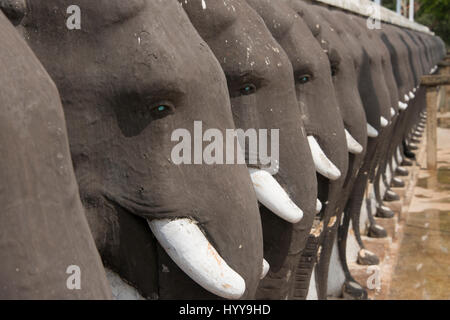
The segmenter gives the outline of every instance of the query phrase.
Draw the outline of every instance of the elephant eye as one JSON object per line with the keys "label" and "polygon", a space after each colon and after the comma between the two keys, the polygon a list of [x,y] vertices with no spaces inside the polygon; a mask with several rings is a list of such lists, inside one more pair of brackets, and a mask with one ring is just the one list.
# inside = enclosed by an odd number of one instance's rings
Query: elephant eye
{"label": "elephant eye", "polygon": [[302,84],[308,83],[311,79],[311,76],[309,75],[303,75],[299,77],[298,80],[299,83]]}
{"label": "elephant eye", "polygon": [[167,102],[160,102],[150,107],[150,112],[152,120],[153,119],[160,119],[174,113],[174,109],[173,105]]}
{"label": "elephant eye", "polygon": [[253,84],[245,84],[240,90],[241,95],[250,95],[256,92],[256,86]]}

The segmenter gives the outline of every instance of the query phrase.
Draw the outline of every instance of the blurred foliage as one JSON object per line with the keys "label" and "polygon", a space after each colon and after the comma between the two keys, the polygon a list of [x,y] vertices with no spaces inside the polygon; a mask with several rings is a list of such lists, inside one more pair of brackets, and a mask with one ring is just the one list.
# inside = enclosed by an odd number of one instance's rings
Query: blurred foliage
{"label": "blurred foliage", "polygon": [[[427,26],[445,41],[448,47],[450,47],[450,0],[415,0],[416,4],[419,9],[415,14],[415,20],[419,23]],[[382,5],[390,9],[391,10],[396,11],[396,0],[382,0]],[[409,0],[404,1],[404,3],[409,5]]]}
{"label": "blurred foliage", "polygon": [[433,31],[445,41],[448,48],[450,45],[450,0],[419,0],[420,5],[420,9],[416,14],[415,20],[419,23],[429,26],[432,31]]}
{"label": "blurred foliage", "polygon": [[387,8],[393,11],[396,11],[396,0],[382,0],[382,5]]}

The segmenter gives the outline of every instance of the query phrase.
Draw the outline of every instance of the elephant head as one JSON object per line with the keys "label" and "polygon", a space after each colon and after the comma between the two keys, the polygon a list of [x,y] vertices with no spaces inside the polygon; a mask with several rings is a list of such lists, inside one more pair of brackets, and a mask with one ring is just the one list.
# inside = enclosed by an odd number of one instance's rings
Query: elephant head
{"label": "elephant head", "polygon": [[5,16],[0,11],[0,67],[2,71],[0,75],[0,99],[2,107],[0,118],[0,149],[3,155],[0,164],[0,202],[3,210],[0,216],[0,299],[111,299],[111,293],[100,258],[88,225],[80,199],[71,160],[64,116],[58,92],[53,82],[38,60]]}
{"label": "elephant head", "polygon": [[[367,75],[361,74],[362,79],[360,80],[364,83],[372,83],[373,88],[361,87],[360,90],[362,97],[366,96],[364,103],[367,103],[371,109],[378,109],[380,114],[379,125],[376,129],[380,131],[380,132],[389,125],[391,117],[391,106],[392,108],[390,93],[385,80],[385,73],[387,69],[387,59],[389,59],[388,52],[373,39],[376,35],[375,31],[368,30],[366,24],[366,20],[362,18],[349,15],[351,16],[346,20],[351,29],[359,29],[358,38],[363,48],[363,59],[367,59],[367,63],[370,69],[369,76],[371,80],[367,80]],[[373,94],[377,98],[372,102],[367,99],[373,99]]]}
{"label": "elephant head", "polygon": [[[367,28],[367,19],[360,17],[356,17],[354,20],[359,26],[366,37],[367,43],[370,43],[375,50],[378,62],[374,65],[381,70],[380,76],[382,85],[377,87],[379,92],[386,92],[382,97],[387,97],[387,100],[381,100],[382,109],[381,111],[382,115],[381,116],[388,120],[388,124],[392,122],[393,119],[398,112],[399,104],[399,99],[397,86],[393,75],[390,54],[386,47],[384,46],[377,29],[371,29]],[[382,118],[380,122],[383,129],[387,127],[386,122]]]}
{"label": "elephant head", "polygon": [[[279,130],[279,166],[273,174],[272,182],[279,185],[303,214],[301,221],[283,208],[278,202],[283,199],[272,193],[269,197],[261,191],[262,181],[255,179],[263,167],[248,162],[260,206],[263,229],[265,259],[269,262],[271,271],[260,285],[259,298],[284,299],[295,277],[289,277],[294,271],[301,251],[304,247],[316,213],[317,195],[317,186],[311,154],[296,97],[292,65],[284,51],[274,39],[261,18],[244,0],[209,1],[204,8],[200,0],[179,0],[201,36],[208,43],[221,65],[227,78],[232,110],[236,127],[242,129]],[[250,154],[246,145],[247,163]]]}
{"label": "elephant head", "polygon": [[[226,80],[218,62],[205,42],[200,38],[176,0],[162,1],[138,0],[76,0],[28,1],[27,12],[21,26],[30,45],[54,79],[60,91],[66,116],[72,156],[81,196],[96,243],[105,264],[135,286],[144,296],[152,298],[212,298],[211,293],[224,298],[250,298],[254,296],[263,268],[262,228],[255,194],[246,165],[203,164],[202,159],[202,133],[195,130],[199,120],[203,129],[226,136],[226,129],[234,129]],[[173,157],[175,142],[180,142],[182,134],[194,137],[194,155],[191,159],[191,140],[181,154],[191,160],[180,164]],[[75,4],[81,13],[80,29],[66,27],[67,9]]]}
{"label": "elephant head", "polygon": [[[364,159],[367,143],[367,122],[364,109],[358,89],[358,76],[353,54],[340,37],[344,31],[339,24],[330,25],[332,14],[329,10],[318,5],[309,5],[302,1],[296,0],[289,0],[290,6],[302,17],[328,57],[330,63],[334,89],[338,102],[340,112],[344,122],[349,153],[349,166],[340,198],[341,207],[344,211],[348,200],[352,193],[355,182]],[[339,222],[327,233],[320,255],[318,269],[318,284],[322,286],[320,290],[322,296],[329,295],[338,296],[342,295],[342,288],[345,281],[352,282],[354,289],[356,285],[362,289],[356,295],[364,294],[362,287],[354,281],[349,272],[346,262],[346,240],[351,218],[349,210],[345,212],[339,212],[337,216]],[[339,247],[339,254],[331,254]],[[346,215],[341,219],[342,214]],[[323,287],[327,283],[327,288]]]}
{"label": "elephant head", "polygon": [[409,62],[409,56],[408,49],[405,42],[401,39],[397,28],[389,25],[385,25],[382,30],[380,30],[382,40],[392,57],[394,53],[397,58],[398,64],[393,67],[394,74],[397,74],[396,78],[398,87],[398,93],[400,102],[401,110],[406,110],[408,103],[411,99],[410,92],[415,87],[414,82],[413,75],[410,70],[411,66]]}
{"label": "elephant head", "polygon": [[287,54],[294,70],[294,78],[298,104],[302,115],[316,168],[318,180],[318,196],[324,205],[321,213],[317,216],[307,244],[308,250],[304,251],[301,261],[309,261],[307,264],[300,262],[296,275],[297,281],[296,285],[292,288],[291,295],[298,298],[305,297],[315,259],[310,257],[315,257],[322,243],[322,231],[335,225],[337,212],[343,212],[339,202],[341,189],[344,183],[348,165],[348,152],[344,126],[333,87],[330,63],[327,56],[304,21],[289,5],[288,1],[246,0],[263,19],[274,37]]}
{"label": "elephant head", "polygon": [[[248,0],[247,2],[260,14],[274,37],[287,54],[293,66],[298,104],[301,111],[316,167],[322,181],[322,191],[327,191],[329,181],[338,181],[344,177],[347,170],[347,149],[343,123],[332,85],[331,70],[328,58],[301,17],[287,5],[286,0],[276,4],[269,0],[258,1]],[[325,202],[328,197],[324,195],[329,192],[323,192]],[[321,189],[319,180],[319,194]],[[319,159],[327,159],[323,162]]]}
{"label": "elephant head", "polygon": [[[353,54],[348,47],[344,45],[341,36],[344,31],[339,25],[335,26],[328,21],[331,14],[327,9],[317,5],[308,5],[302,1],[298,0],[290,0],[290,6],[302,17],[328,57],[330,64],[334,90],[337,98],[340,113],[343,120],[346,133],[347,146],[350,154],[349,169],[346,178],[346,185],[354,178],[358,171],[365,152],[367,141],[367,122],[364,109],[358,89],[358,75],[356,71]],[[345,195],[341,198],[345,202]],[[349,190],[352,187],[350,182]]]}

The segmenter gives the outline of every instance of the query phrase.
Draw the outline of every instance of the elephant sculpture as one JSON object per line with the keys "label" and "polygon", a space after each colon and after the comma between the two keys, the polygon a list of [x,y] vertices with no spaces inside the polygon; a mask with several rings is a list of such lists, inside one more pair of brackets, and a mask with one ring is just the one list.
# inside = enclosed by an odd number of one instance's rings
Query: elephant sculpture
{"label": "elephant sculpture", "polygon": [[0,202],[3,208],[0,217],[1,230],[0,237],[0,299],[111,299],[111,292],[104,270],[86,219],[79,195],[70,155],[64,116],[58,92],[53,82],[31,50],[2,12],[0,12],[0,69],[0,98],[2,111],[0,117],[0,146],[3,156],[0,165]]}
{"label": "elephant sculpture", "polygon": [[382,76],[382,83],[386,84],[382,90],[386,89],[387,96],[389,97],[386,107],[383,108],[384,112],[380,121],[382,125],[383,129],[378,139],[378,144],[376,148],[376,155],[372,163],[372,172],[370,177],[371,187],[373,197],[372,201],[376,204],[376,209],[369,213],[381,218],[391,218],[395,215],[389,208],[383,205],[383,200],[391,201],[400,199],[393,191],[389,190],[390,186],[386,181],[385,175],[387,168],[387,164],[390,162],[391,138],[397,131],[395,130],[398,118],[399,104],[397,88],[393,74],[389,51],[387,50],[378,36],[376,30],[368,30],[366,27],[366,21],[360,18],[357,20],[362,31],[366,33],[368,39],[378,50],[380,56],[382,69],[381,78]]}
{"label": "elephant sculpture", "polygon": [[[344,125],[335,94],[332,81],[331,67],[327,56],[315,39],[304,20],[290,7],[288,1],[246,0],[263,19],[274,37],[287,54],[293,67],[298,104],[302,114],[317,173],[319,199],[323,204],[323,208],[316,218],[301,257],[295,274],[296,280],[290,294],[291,298],[298,299],[307,298],[310,285],[315,292],[314,284],[315,276],[313,272],[317,254],[327,243],[325,234],[331,232],[337,221],[337,214],[341,212],[340,194],[345,181],[348,165],[348,151]],[[325,164],[320,159],[327,159]],[[321,270],[321,275],[328,272]]]}
{"label": "elephant sculpture", "polygon": [[[329,58],[334,88],[340,110],[344,123],[346,135],[350,137],[347,142],[349,153],[349,167],[340,198],[341,203],[340,207],[345,209],[347,201],[353,190],[353,185],[363,162],[367,143],[367,121],[358,88],[357,75],[353,56],[349,49],[344,45],[340,36],[342,30],[339,26],[333,27],[327,22],[328,10],[318,6],[308,5],[304,2],[295,0],[290,2],[291,7],[306,21],[309,28]],[[335,225],[331,232],[326,234],[325,245],[321,251],[319,261],[319,274],[324,278],[317,284],[324,286],[319,290],[321,297],[334,296],[341,296],[343,291],[346,296],[353,296],[357,298],[364,298],[366,294],[362,287],[352,278],[346,263],[346,246],[347,232],[351,219],[350,215],[342,212],[336,216],[339,223]],[[368,251],[365,255],[371,255]],[[345,217],[341,218],[343,213]]]}
{"label": "elephant sculpture", "polygon": [[406,167],[412,165],[424,128],[426,99],[420,76],[436,72],[439,60],[445,55],[445,45],[439,37],[382,22],[379,29],[368,28],[367,18],[312,1],[296,0],[127,0],[45,0],[0,0],[0,101],[4,111],[0,117],[0,144],[5,158],[0,162],[0,200],[5,210],[0,216],[0,299],[326,299],[330,298],[367,299],[367,290],[352,275],[349,262],[375,266],[381,260],[365,247],[363,235],[377,239],[389,236],[379,221],[399,216],[384,203],[400,199],[391,188],[406,185],[398,176],[409,175]]}
{"label": "elephant sculpture", "polygon": [[362,217],[363,224],[367,214],[370,221],[369,235],[384,235],[385,231],[380,226],[376,224],[370,213],[368,215],[364,205],[364,197],[368,180],[373,174],[373,167],[376,163],[374,160],[378,143],[383,129],[382,124],[386,126],[389,101],[389,96],[384,85],[382,62],[379,51],[372,46],[371,42],[367,37],[351,15],[345,15],[340,12],[332,11],[328,18],[333,28],[338,28],[339,24],[344,31],[340,34],[343,41],[346,43],[353,55],[358,75],[358,88],[366,115],[367,121],[368,136],[369,138],[365,157],[362,168],[360,170],[351,195],[347,205],[347,209],[352,219],[352,226],[361,249],[359,258],[363,258],[366,252],[364,245],[360,237],[361,219]]}
{"label": "elephant sculpture", "polygon": [[220,63],[227,78],[232,110],[236,127],[245,130],[254,128],[268,130],[275,129],[279,130],[279,168],[273,173],[274,181],[285,190],[292,202],[296,204],[303,216],[302,220],[289,218],[292,214],[279,212],[280,205],[267,200],[267,196],[260,191],[261,181],[254,179],[263,167],[248,164],[259,202],[263,228],[264,255],[270,266],[270,271],[260,284],[256,298],[283,299],[289,296],[289,288],[294,282],[294,277],[289,276],[294,273],[316,214],[317,196],[317,185],[314,166],[295,92],[294,75],[291,63],[283,50],[275,40],[257,13],[243,0],[231,0],[208,3],[206,8],[202,8],[202,2],[198,0],[180,1],[183,7],[201,36],[208,44]]}
{"label": "elephant sculpture", "polygon": [[217,129],[225,136],[225,130],[234,128],[226,80],[218,62],[207,45],[198,35],[176,0],[162,2],[145,0],[119,1],[76,1],[83,15],[83,30],[70,30],[65,26],[66,10],[74,1],[27,2],[21,27],[29,44],[55,81],[60,92],[66,117],[72,157],[81,197],[96,244],[105,265],[135,287],[146,298],[176,299],[193,298],[253,298],[263,271],[263,245],[261,221],[251,180],[246,165],[205,165],[175,164],[171,156],[175,130],[181,128],[194,133],[195,121],[202,121],[204,130]]}

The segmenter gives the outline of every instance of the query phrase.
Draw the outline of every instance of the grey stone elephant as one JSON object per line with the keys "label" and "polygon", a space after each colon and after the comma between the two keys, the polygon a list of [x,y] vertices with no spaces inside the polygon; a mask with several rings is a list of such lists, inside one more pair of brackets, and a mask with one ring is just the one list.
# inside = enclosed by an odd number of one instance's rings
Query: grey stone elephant
{"label": "grey stone elephant", "polygon": [[[324,205],[316,218],[299,262],[295,275],[296,281],[290,292],[290,298],[297,299],[307,298],[310,286],[315,291],[314,281],[316,276],[313,271],[316,264],[317,255],[326,243],[325,238],[337,223],[337,214],[343,211],[340,195],[348,169],[348,151],[344,123],[338,104],[333,85],[331,67],[327,56],[302,17],[289,5],[289,1],[247,0],[263,19],[274,37],[288,55],[294,69],[295,83],[298,104],[302,114],[307,136],[316,166],[318,185],[318,198]],[[327,164],[321,163],[320,159],[327,159]]]}
{"label": "grey stone elephant", "polygon": [[[298,265],[300,255],[304,247],[316,214],[317,198],[317,184],[314,166],[295,92],[293,69],[287,55],[273,37],[258,14],[243,0],[208,2],[206,8],[202,7],[202,2],[198,0],[182,1],[182,4],[193,24],[214,52],[226,75],[234,119],[237,127],[246,130],[252,128],[268,130],[274,129],[279,130],[279,167],[273,174],[274,179],[286,192],[295,205],[303,212],[303,219],[292,220],[290,216],[278,210],[279,206],[260,192],[261,182],[254,179],[254,183],[260,205],[263,229],[264,247],[264,255],[270,266],[270,271],[262,281],[256,296],[257,298],[282,299],[289,297],[289,291],[295,280],[293,276]],[[253,176],[264,167],[248,164]]]}
{"label": "grey stone elephant", "polygon": [[[355,253],[360,264],[378,264],[377,256],[366,250],[362,238],[366,222],[368,236],[377,238],[389,236],[376,220],[393,218],[394,214],[384,203],[398,198],[389,188],[402,184],[396,176],[405,174],[423,130],[425,90],[419,86],[421,75],[436,72],[435,66],[445,53],[441,39],[383,23],[381,30],[368,30],[365,18],[305,0],[169,0],[163,1],[141,0],[0,0],[0,65],[0,103],[2,107],[0,145],[6,155],[0,163],[0,201],[6,208],[0,217],[0,289],[0,298],[85,299],[135,298],[160,299],[326,299],[333,296],[363,300],[368,296],[362,285],[354,280],[347,264],[349,233],[355,233]],[[251,147],[253,129],[268,133],[265,157]],[[81,290],[72,290],[70,270],[81,270]],[[68,26],[71,9],[81,10],[80,28]],[[236,139],[235,130],[248,133],[244,140]]]}
{"label": "grey stone elephant", "polygon": [[0,202],[2,209],[0,216],[0,299],[111,299],[111,291],[82,207],[70,155],[63,110],[56,86],[31,50],[2,12],[0,12],[0,94],[0,149],[3,155],[0,164]]}
{"label": "grey stone elephant", "polygon": [[202,121],[204,130],[217,129],[225,136],[226,129],[235,129],[231,111],[226,79],[217,61],[207,45],[197,34],[177,1],[158,2],[145,0],[121,1],[75,1],[83,13],[82,30],[66,28],[67,9],[74,1],[30,1],[22,10],[25,17],[20,26],[29,44],[55,81],[61,95],[67,123],[70,148],[81,197],[96,244],[105,266],[117,273],[147,298],[175,299],[192,298],[253,298],[263,271],[263,245],[261,220],[250,176],[245,165],[202,165],[174,164],[170,153],[175,145],[171,133],[180,128],[194,132],[195,121]]}

